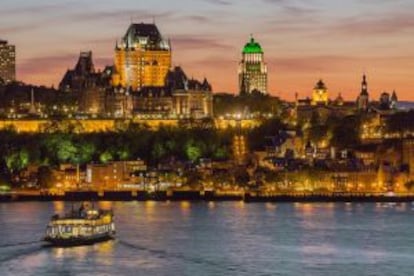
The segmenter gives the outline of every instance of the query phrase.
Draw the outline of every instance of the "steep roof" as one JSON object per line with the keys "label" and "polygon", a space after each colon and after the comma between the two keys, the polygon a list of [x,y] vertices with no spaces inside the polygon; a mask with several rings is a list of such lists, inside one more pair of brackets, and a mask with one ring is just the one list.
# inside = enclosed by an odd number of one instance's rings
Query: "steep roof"
{"label": "steep roof", "polygon": [[162,36],[155,24],[139,23],[132,23],[127,30],[127,31],[123,38],[123,41],[126,45],[131,46],[137,43],[147,48],[156,49],[162,49],[166,50],[170,48],[167,42],[163,40]]}
{"label": "steep roof", "polygon": [[148,37],[152,40],[154,41],[158,41],[161,39],[161,35],[156,25],[155,24],[137,23],[139,24],[134,23],[129,26],[129,27],[124,37],[124,39],[132,38],[132,39],[136,40],[140,37]]}
{"label": "steep roof", "polygon": [[207,91],[211,91],[212,89],[211,85],[209,83],[206,78],[205,78],[203,82],[201,82],[192,78],[190,79],[188,78],[183,70],[180,66],[177,66],[173,68],[175,69],[169,71],[166,77],[166,85],[171,91],[178,90],[188,90]]}

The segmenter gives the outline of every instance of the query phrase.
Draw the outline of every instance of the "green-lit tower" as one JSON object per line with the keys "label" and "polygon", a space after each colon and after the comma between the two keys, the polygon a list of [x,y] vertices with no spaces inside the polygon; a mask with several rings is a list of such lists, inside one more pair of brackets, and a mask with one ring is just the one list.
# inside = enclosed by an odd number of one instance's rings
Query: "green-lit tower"
{"label": "green-lit tower", "polygon": [[253,36],[251,36],[250,41],[247,43],[245,45],[242,52],[242,59],[239,65],[239,88],[240,94],[248,94],[254,91],[259,91],[265,94],[267,93],[267,66],[264,60],[264,53],[262,49],[261,45],[254,40]]}

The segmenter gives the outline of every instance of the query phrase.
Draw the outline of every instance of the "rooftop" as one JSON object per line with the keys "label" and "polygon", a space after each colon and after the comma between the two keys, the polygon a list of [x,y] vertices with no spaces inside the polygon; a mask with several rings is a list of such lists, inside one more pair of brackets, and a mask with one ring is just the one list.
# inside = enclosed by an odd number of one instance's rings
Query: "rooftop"
{"label": "rooftop", "polygon": [[247,43],[245,45],[243,49],[243,54],[250,53],[263,53],[263,51],[261,45],[257,42],[255,40],[252,35],[252,37],[249,39],[251,40]]}
{"label": "rooftop", "polygon": [[321,80],[319,80],[315,86],[315,89],[321,90],[325,90],[327,89],[325,83]]}
{"label": "rooftop", "polygon": [[160,49],[169,49],[168,43],[163,39],[161,34],[155,24],[139,23],[132,23],[128,28],[126,33],[123,38],[123,42],[128,46],[132,46],[137,43],[147,48]]}

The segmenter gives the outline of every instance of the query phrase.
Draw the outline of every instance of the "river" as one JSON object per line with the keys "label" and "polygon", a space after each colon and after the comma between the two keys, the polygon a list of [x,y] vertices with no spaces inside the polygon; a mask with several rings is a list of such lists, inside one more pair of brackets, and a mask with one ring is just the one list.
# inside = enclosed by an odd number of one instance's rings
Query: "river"
{"label": "river", "polygon": [[406,203],[396,205],[368,203],[287,203],[197,202],[99,202],[102,208],[114,208],[118,239],[94,245],[70,248],[46,248],[39,242],[51,215],[69,209],[71,204],[60,202],[22,202],[0,204],[0,275],[411,275],[414,271],[414,205]]}

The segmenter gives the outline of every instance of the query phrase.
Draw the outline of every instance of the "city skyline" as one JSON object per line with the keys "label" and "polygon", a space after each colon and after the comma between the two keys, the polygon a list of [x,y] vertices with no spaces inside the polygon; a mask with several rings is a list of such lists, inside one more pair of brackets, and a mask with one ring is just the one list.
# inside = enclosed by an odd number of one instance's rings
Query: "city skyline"
{"label": "city skyline", "polygon": [[294,1],[274,0],[236,1],[220,0],[178,1],[173,7],[165,1],[159,0],[146,3],[125,0],[115,3],[108,1],[88,1],[70,0],[57,4],[49,0],[21,2],[6,0],[1,11],[0,37],[16,46],[17,78],[28,83],[57,86],[67,68],[73,65],[80,51],[92,49],[97,68],[113,63],[113,51],[116,40],[120,39],[130,22],[150,22],[154,20],[165,37],[171,39],[173,54],[173,64],[185,67],[190,76],[209,79],[215,92],[238,92],[237,67],[243,47],[252,32],[263,48],[269,72],[269,93],[292,101],[296,92],[302,97],[311,96],[312,89],[317,80],[323,79],[333,98],[339,91],[346,99],[355,100],[360,91],[360,80],[363,73],[367,73],[370,96],[376,100],[384,90],[390,92],[395,89],[402,100],[413,100],[410,93],[414,86],[410,79],[410,70],[414,65],[414,57],[409,48],[414,39],[408,35],[414,26],[410,13],[414,8],[414,4],[406,0],[389,3],[385,1],[349,1],[345,4],[338,1]]}

